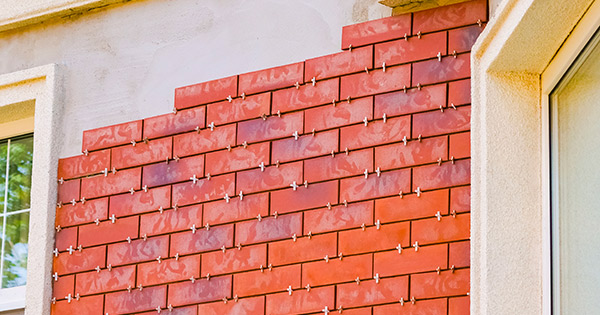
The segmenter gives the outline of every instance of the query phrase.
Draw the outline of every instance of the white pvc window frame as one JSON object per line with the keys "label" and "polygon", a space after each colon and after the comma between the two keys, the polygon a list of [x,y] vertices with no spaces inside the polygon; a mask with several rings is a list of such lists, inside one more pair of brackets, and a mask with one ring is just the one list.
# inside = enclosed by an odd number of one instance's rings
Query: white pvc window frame
{"label": "white pvc window frame", "polygon": [[16,72],[0,75],[0,113],[11,105],[27,102],[34,102],[35,109],[32,117],[24,118],[17,121],[3,123],[0,134],[3,138],[34,131],[34,146],[31,195],[36,197],[31,200],[29,239],[27,285],[19,287],[0,289],[0,311],[5,311],[25,308],[25,314],[49,314],[52,295],[51,271],[52,267],[52,250],[54,243],[54,225],[57,183],[56,178],[61,137],[59,131],[62,109],[59,102],[60,98],[58,66],[51,64]]}

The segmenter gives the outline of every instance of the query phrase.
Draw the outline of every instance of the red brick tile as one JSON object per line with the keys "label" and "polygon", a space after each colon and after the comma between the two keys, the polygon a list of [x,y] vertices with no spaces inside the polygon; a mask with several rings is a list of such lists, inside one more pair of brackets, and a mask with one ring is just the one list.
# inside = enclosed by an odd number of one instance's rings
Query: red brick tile
{"label": "red brick tile", "polygon": [[122,146],[112,149],[112,156],[111,160],[112,166],[118,169],[141,165],[160,161],[164,161],[168,158],[171,158],[172,144],[172,138],[164,138],[148,141],[148,143],[140,142],[134,146],[132,145]]}
{"label": "red brick tile", "polygon": [[79,243],[84,247],[121,241],[125,240],[129,237],[133,238],[138,236],[139,217],[129,217],[117,219],[114,224],[110,221],[99,222],[101,223],[99,225],[93,224],[84,225],[79,227]]}
{"label": "red brick tile", "polygon": [[326,208],[312,210],[304,212],[304,230],[308,232],[317,233],[359,227],[364,223],[365,225],[369,225],[373,224],[373,202],[369,201],[367,202],[356,203],[350,204],[346,207],[342,205],[334,207],[330,210]]}
{"label": "red brick tile", "polygon": [[108,176],[101,175],[85,178],[82,179],[81,188],[81,196],[88,199],[96,197],[111,195],[126,192],[132,188],[136,190],[140,190],[141,174],[141,168],[136,168],[132,169],[124,170],[119,171],[115,174],[108,173]]}
{"label": "red brick tile", "polygon": [[305,60],[305,81],[309,83],[314,76],[317,80],[341,75],[355,72],[364,71],[365,68],[371,69],[373,67],[372,63],[373,47],[362,47],[356,49],[310,59]]}
{"label": "red brick tile", "polygon": [[71,246],[76,249],[77,243],[78,227],[72,227],[70,228],[66,228],[61,230],[60,232],[56,233],[55,240],[55,246],[59,251],[63,251],[67,249]]}
{"label": "red brick tile", "polygon": [[340,187],[340,200],[354,201],[374,198],[393,195],[397,195],[401,191],[407,192],[410,188],[410,170],[406,169],[384,172],[383,172],[379,178],[376,174],[370,174],[367,180],[363,176],[350,178],[341,180]]}
{"label": "red brick tile", "polygon": [[180,159],[179,161],[171,161],[168,163],[161,163],[149,165],[143,167],[143,185],[153,186],[157,186],[190,180],[195,174],[198,179],[204,176],[204,155],[199,156],[194,156]]}
{"label": "red brick tile", "polygon": [[264,172],[259,169],[245,171],[237,173],[237,181],[236,188],[246,193],[270,190],[279,188],[288,187],[294,180],[298,183],[302,183],[302,162],[297,162],[280,165],[279,167],[274,166],[266,167]]}
{"label": "red brick tile", "polygon": [[133,140],[138,141],[142,140],[142,121],[140,120],[135,121],[84,131],[83,134],[82,147],[82,151],[88,150],[89,151],[101,149],[110,147],[129,143]]}
{"label": "red brick tile", "polygon": [[175,205],[185,205],[212,200],[222,199],[227,193],[231,196],[235,195],[234,189],[235,183],[235,174],[225,174],[207,179],[207,178],[199,180],[195,183],[189,182],[173,185],[172,202]]}
{"label": "red brick tile", "polygon": [[303,290],[296,291],[291,295],[287,292],[270,295],[267,296],[266,309],[266,314],[292,314],[320,312],[326,305],[330,309],[334,309],[335,297],[335,286],[329,286],[331,287],[316,288],[309,291]]}
{"label": "red brick tile", "polygon": [[355,151],[348,155],[342,154],[335,155],[334,157],[328,156],[307,160],[304,161],[304,178],[310,182],[319,181],[362,174],[367,169],[371,172],[373,172],[373,149],[364,149],[366,150]]}
{"label": "red brick tile", "polygon": [[92,270],[99,265],[102,269],[105,265],[106,247],[101,246],[99,247],[87,248],[80,251],[74,251],[73,254],[65,253],[58,254],[58,257],[54,257],[54,271],[60,275],[80,272]]}
{"label": "red brick tile", "polygon": [[453,163],[447,162],[442,164],[441,166],[435,165],[431,165],[419,167],[413,169],[413,190],[419,187],[423,190],[441,188],[445,187],[469,184],[470,180],[470,160],[460,160]]}
{"label": "red brick tile", "polygon": [[466,295],[469,291],[470,280],[469,269],[460,269],[462,270],[448,271],[442,271],[439,275],[435,272],[429,273],[411,275],[410,289],[412,294],[417,298],[427,298],[456,295]]}
{"label": "red brick tile", "polygon": [[463,297],[452,298],[448,300],[448,315],[469,315],[470,313],[470,298],[467,296]]}
{"label": "red brick tile", "polygon": [[424,111],[435,109],[439,109],[440,105],[446,105],[446,84],[435,85],[422,87],[421,90],[417,89],[410,89],[405,93],[401,91],[377,95],[375,97],[375,118],[381,118],[385,112],[388,117],[391,116],[400,115]]}
{"label": "red brick tile", "polygon": [[407,142],[407,146],[402,143],[398,143],[375,148],[375,165],[383,170],[436,162],[440,158],[447,160],[448,145],[447,136],[425,139],[420,142],[416,141]]}
{"label": "red brick tile", "polygon": [[410,65],[401,65],[403,66],[388,67],[384,73],[382,70],[373,70],[368,73],[364,72],[346,76],[341,78],[341,87],[340,98],[345,99],[349,96],[352,98],[381,93],[388,92],[401,89],[405,86],[410,87],[410,78],[411,72]]}
{"label": "red brick tile", "polygon": [[435,8],[414,13],[412,30],[414,35],[421,31],[423,33],[457,27],[477,23],[478,20],[485,21],[487,20],[487,1],[483,0],[477,0]]}
{"label": "red brick tile", "polygon": [[105,220],[108,216],[108,198],[89,200],[84,203],[79,202],[74,206],[70,204],[65,204],[56,208],[56,225],[63,227],[93,222],[97,218],[100,220]]}
{"label": "red brick tile", "polygon": [[276,265],[282,265],[320,259],[326,256],[333,257],[337,255],[336,251],[337,245],[337,233],[327,233],[329,234],[317,235],[310,237],[302,237],[302,235],[298,235],[298,239],[295,241],[292,239],[270,243],[269,246],[269,263]]}
{"label": "red brick tile", "polygon": [[232,283],[231,276],[226,276],[224,277],[212,277],[208,280],[204,279],[198,280],[193,283],[189,281],[169,285],[168,302],[174,306],[220,300],[224,297],[230,298]]}
{"label": "red brick tile", "polygon": [[375,66],[380,67],[384,62],[388,65],[392,65],[416,61],[435,57],[440,53],[445,56],[446,52],[446,32],[439,32],[425,35],[420,38],[412,38],[409,40],[400,39],[395,41],[383,43],[375,45]]}
{"label": "red brick tile", "polygon": [[70,180],[58,185],[57,190],[58,190],[57,195],[58,202],[67,203],[73,200],[79,200],[80,192],[80,186],[81,182],[80,178],[75,180]]}
{"label": "red brick tile", "polygon": [[307,188],[300,186],[295,192],[292,188],[288,189],[271,192],[271,201],[270,205],[271,213],[279,212],[278,214],[318,207],[322,207],[329,203],[333,204],[337,203],[338,197],[338,180],[314,184],[310,184]]}
{"label": "red brick tile", "polygon": [[470,78],[465,80],[455,81],[449,83],[449,88],[448,103],[456,105],[471,104],[471,89]]}
{"label": "red brick tile", "polygon": [[69,179],[93,174],[101,172],[106,168],[110,168],[110,150],[103,150],[101,151],[88,153],[88,156],[80,155],[62,159],[59,159],[58,164],[58,178]]}
{"label": "red brick tile", "polygon": [[448,203],[449,197],[448,190],[438,190],[422,193],[420,197],[415,194],[406,195],[402,197],[398,196],[375,200],[375,217],[383,222],[389,222],[415,219],[434,216],[439,210],[442,215],[448,214]]}
{"label": "red brick tile", "polygon": [[148,286],[177,281],[186,280],[193,276],[195,278],[199,277],[200,267],[200,255],[194,255],[192,256],[181,257],[178,259],[169,259],[161,260],[161,262],[156,261],[140,264],[137,267],[138,271],[137,276],[137,284],[139,285]]}
{"label": "red brick tile", "polygon": [[448,31],[448,52],[451,53],[455,51],[459,53],[462,52],[470,51],[473,45],[484,28],[477,25],[457,29]]}
{"label": "red brick tile", "polygon": [[177,111],[176,114],[170,113],[158,116],[156,116],[144,119],[143,136],[150,139],[194,130],[196,127],[203,128],[205,127],[205,106],[185,110]]}
{"label": "red brick tile", "polygon": [[198,314],[207,315],[239,314],[239,315],[262,314],[264,313],[264,309],[265,299],[263,296],[241,299],[234,303],[226,303],[226,304],[221,301],[212,303],[202,304],[198,305]]}
{"label": "red brick tile", "polygon": [[269,197],[268,193],[244,196],[242,200],[238,198],[232,198],[228,203],[224,200],[204,204],[203,222],[213,225],[254,218],[259,214],[262,216],[268,216],[268,211]]}
{"label": "red brick tile", "polygon": [[229,247],[233,247],[233,225],[225,225],[223,226],[210,227],[208,231],[201,227],[193,234],[191,230],[184,232],[171,234],[170,256],[175,256],[177,253],[182,255],[219,249],[223,246]]}
{"label": "red brick tile", "polygon": [[158,212],[148,214],[140,216],[140,235],[152,235],[170,233],[183,230],[187,230],[194,224],[198,227],[202,227],[202,205],[192,205],[194,206],[181,207],[176,210],[168,210],[163,212],[162,214]]}
{"label": "red brick tile", "polygon": [[73,296],[75,295],[74,291],[75,283],[75,275],[65,276],[59,277],[57,281],[52,281],[53,290],[52,292],[52,296],[58,299],[62,299],[70,294]]}
{"label": "red brick tile", "polygon": [[458,107],[456,110],[452,109],[445,110],[444,112],[438,111],[422,113],[413,115],[413,136],[421,135],[426,136],[436,135],[449,133],[469,130],[470,126],[471,106],[464,106],[462,107]]}
{"label": "red brick tile", "polygon": [[230,102],[226,101],[211,104],[207,106],[207,122],[213,122],[218,125],[250,119],[259,117],[264,114],[269,114],[270,110],[271,95],[268,91],[267,93],[249,96],[243,99],[239,98],[234,99]]}
{"label": "red brick tile", "polygon": [[352,281],[358,277],[361,279],[368,279],[372,277],[373,264],[373,259],[371,254],[366,254],[366,255],[343,257],[343,259],[329,259],[329,261],[322,260],[303,264],[302,273],[302,285],[304,286],[308,284],[315,286],[343,282]]}
{"label": "red brick tile", "polygon": [[154,309],[160,306],[162,308],[166,307],[166,286],[159,286],[157,287],[151,287],[145,288],[141,291],[137,290],[132,290],[131,292],[123,291],[106,294],[105,299],[105,312],[109,314],[121,314],[145,311]]}
{"label": "red brick tile", "polygon": [[449,146],[450,144],[449,150],[449,154],[455,158],[463,158],[470,157],[470,132],[465,132],[467,133],[462,133],[458,134],[450,135]]}
{"label": "red brick tile", "polygon": [[280,117],[276,116],[271,116],[263,120],[262,118],[238,123],[237,144],[241,144],[245,141],[249,143],[286,137],[292,137],[292,134],[297,131],[301,134],[303,133],[303,112],[296,112],[283,115]]}
{"label": "red brick tile", "polygon": [[203,104],[225,99],[229,96],[233,97],[237,96],[237,82],[238,80],[237,76],[228,77],[219,79],[187,86],[175,89],[175,108],[180,109],[190,107],[201,104]]}
{"label": "red brick tile", "polygon": [[360,122],[366,117],[370,120],[372,119],[373,101],[373,97],[367,97],[354,100],[352,100],[350,104],[345,101],[338,103],[334,106],[331,104],[310,109],[305,110],[305,130],[308,132],[314,130],[320,130],[327,129]]}
{"label": "red brick tile", "polygon": [[374,272],[380,274],[380,276],[389,276],[430,271],[434,271],[439,267],[446,270],[448,257],[448,244],[437,245],[420,247],[418,251],[412,249],[405,249],[400,253],[396,250],[374,253]]}
{"label": "red brick tile", "polygon": [[105,270],[99,271],[101,272],[94,271],[78,274],[76,281],[75,292],[81,295],[85,295],[126,289],[128,286],[135,287],[136,266],[125,266],[111,269],[111,271]]}
{"label": "red brick tile", "polygon": [[345,308],[365,305],[395,302],[408,296],[408,277],[407,276],[382,279],[377,284],[375,280],[361,281],[359,285],[352,283],[342,284],[337,286],[337,305],[340,305]]}
{"label": "red brick tile", "polygon": [[410,34],[411,30],[411,14],[407,14],[403,15],[389,17],[346,26],[342,30],[342,49],[346,49],[351,45],[354,47],[385,41],[392,39],[403,37],[406,33]]}
{"label": "red brick tile", "polygon": [[470,186],[465,187],[459,187],[451,189],[450,210],[458,212],[466,212],[470,211]]}
{"label": "red brick tile", "polygon": [[364,230],[360,229],[339,232],[339,251],[346,255],[383,250],[392,249],[400,244],[404,247],[408,246],[410,241],[410,226],[409,222],[403,222],[391,224],[381,225],[380,229],[373,227],[369,227]]}
{"label": "red brick tile", "polygon": [[299,88],[293,87],[273,92],[272,106],[271,113],[285,112],[317,106],[318,105],[332,103],[333,100],[339,101],[339,79],[337,78],[317,82],[314,86],[310,83],[302,84]]}
{"label": "red brick tile", "polygon": [[[197,306],[195,305],[193,306],[174,308],[173,308],[172,312],[170,309],[168,312],[169,315],[197,315],[198,313]],[[142,313],[137,314],[139,315],[156,315],[157,311],[155,310],[153,311],[146,312]]]}
{"label": "red brick tile", "polygon": [[100,295],[95,296],[83,297],[78,300],[74,300],[70,303],[66,300],[56,302],[56,303],[51,305],[51,314],[56,315],[78,315],[82,314],[91,315],[103,315],[103,310],[104,296]]}
{"label": "red brick tile", "polygon": [[304,62],[300,62],[292,64],[276,67],[243,74],[239,75],[239,92],[249,94],[282,88],[283,87],[291,86],[296,82],[303,82]]}
{"label": "red brick tile", "polygon": [[260,244],[262,245],[246,246],[239,249],[227,249],[224,253],[220,251],[210,252],[202,255],[202,265],[201,270],[204,275],[208,273],[212,275],[251,270],[259,268],[260,265],[266,266],[267,256],[267,244]]}
{"label": "red brick tile", "polygon": [[250,145],[246,148],[240,147],[235,148],[230,151],[226,150],[209,153],[206,154],[206,172],[212,175],[220,174],[226,172],[237,171],[250,168],[254,168],[262,162],[268,163],[270,155],[270,143],[267,142]]}
{"label": "red brick tile", "polygon": [[422,300],[417,301],[415,304],[410,303],[405,296],[405,301],[404,305],[397,303],[373,307],[373,315],[401,314],[404,315],[425,315],[423,314],[431,315],[446,314],[446,299]]}
{"label": "red brick tile", "polygon": [[436,59],[419,62],[412,64],[412,81],[413,85],[419,84],[423,85],[467,78],[470,76],[470,54],[466,53],[467,54],[460,54],[455,57],[451,56],[443,57],[440,62]]}
{"label": "red brick tile", "polygon": [[229,145],[234,145],[235,141],[236,125],[224,125],[226,126],[215,127],[214,130],[206,129],[201,130],[200,133],[194,132],[178,135],[173,137],[173,154],[180,157],[202,153],[225,148]]}
{"label": "red brick tile", "polygon": [[465,242],[450,243],[449,254],[449,265],[453,265],[458,268],[463,267],[470,267],[470,241],[463,241]]}
{"label": "red brick tile", "polygon": [[171,190],[170,186],[166,186],[147,190],[149,192],[140,191],[130,195],[130,193],[112,196],[110,198],[110,207],[109,212],[111,216],[113,214],[118,217],[148,212],[157,211],[160,207],[169,208],[171,204],[170,200]]}
{"label": "red brick tile", "polygon": [[276,218],[272,217],[265,218],[260,221],[255,220],[237,223],[235,234],[236,242],[243,244],[277,240],[282,239],[291,238],[293,234],[301,235],[302,231],[302,213],[294,213],[296,214],[281,215]]}
{"label": "red brick tile", "polygon": [[371,307],[367,307],[363,308],[358,308],[346,310],[346,309],[343,310],[343,314],[348,315],[372,315],[372,312]]}
{"label": "red brick tile", "polygon": [[271,270],[265,268],[264,272],[258,271],[252,271],[233,275],[233,288],[234,295],[244,296],[261,294],[282,291],[286,290],[290,285],[294,289],[299,288],[301,279],[300,265],[291,265],[287,266],[274,268]]}
{"label": "red brick tile", "polygon": [[128,242],[113,244],[108,246],[107,263],[113,266],[126,264],[137,263],[144,261],[151,261],[155,259],[159,256],[164,257],[168,257],[169,240],[169,236],[161,236],[159,237],[151,237],[144,241],[143,239],[133,240],[129,244]]}
{"label": "red brick tile", "polygon": [[426,244],[470,239],[470,214],[462,214],[455,217],[450,216],[444,217],[439,221],[435,218],[416,221],[412,222],[412,232],[411,239],[418,242],[421,245]]}
{"label": "red brick tile", "polygon": [[310,135],[305,135],[298,138],[298,141],[292,137],[272,142],[272,160],[281,162],[307,158],[327,154],[337,149],[338,147],[339,133],[337,129],[329,131],[318,133],[314,136]]}
{"label": "red brick tile", "polygon": [[405,136],[410,139],[410,130],[411,120],[409,116],[404,116],[396,118],[388,119],[386,123],[382,121],[375,121],[371,122],[366,126],[363,124],[345,127],[341,129],[340,149],[348,148],[351,150],[390,142],[401,141]]}

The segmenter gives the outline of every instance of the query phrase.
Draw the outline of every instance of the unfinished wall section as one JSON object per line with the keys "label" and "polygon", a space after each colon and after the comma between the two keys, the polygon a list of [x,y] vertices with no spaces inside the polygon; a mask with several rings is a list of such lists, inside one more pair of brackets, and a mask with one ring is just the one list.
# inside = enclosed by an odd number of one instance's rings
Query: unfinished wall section
{"label": "unfinished wall section", "polygon": [[229,77],[176,89],[173,113],[83,132],[83,155],[60,160],[56,242],[53,314],[154,314],[171,310],[171,314],[303,314],[339,311],[348,314],[390,314],[402,311],[437,314],[469,314],[470,158],[470,49],[487,19],[487,2],[479,0],[347,26],[343,30],[342,52],[279,67]]}

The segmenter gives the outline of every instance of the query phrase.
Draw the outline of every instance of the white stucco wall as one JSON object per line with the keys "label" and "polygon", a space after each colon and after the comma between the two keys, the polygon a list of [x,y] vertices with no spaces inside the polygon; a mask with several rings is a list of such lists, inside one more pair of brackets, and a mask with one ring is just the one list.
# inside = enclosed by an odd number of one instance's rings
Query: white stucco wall
{"label": "white stucco wall", "polygon": [[51,63],[59,64],[64,72],[64,118],[62,124],[63,145],[60,157],[80,154],[82,130],[129,121],[169,112],[173,105],[174,89],[180,86],[293,62],[340,51],[341,26],[391,15],[391,9],[378,4],[376,0],[182,0],[174,1],[143,0],[114,5],[103,9],[23,28],[0,32],[0,75]]}

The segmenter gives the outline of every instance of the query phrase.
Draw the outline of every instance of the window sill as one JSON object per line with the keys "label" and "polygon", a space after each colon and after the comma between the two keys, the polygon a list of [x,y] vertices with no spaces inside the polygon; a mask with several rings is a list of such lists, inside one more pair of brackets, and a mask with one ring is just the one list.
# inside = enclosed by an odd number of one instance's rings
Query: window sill
{"label": "window sill", "polygon": [[0,289],[0,312],[5,311],[21,309],[25,308],[25,286],[19,286],[19,287]]}

